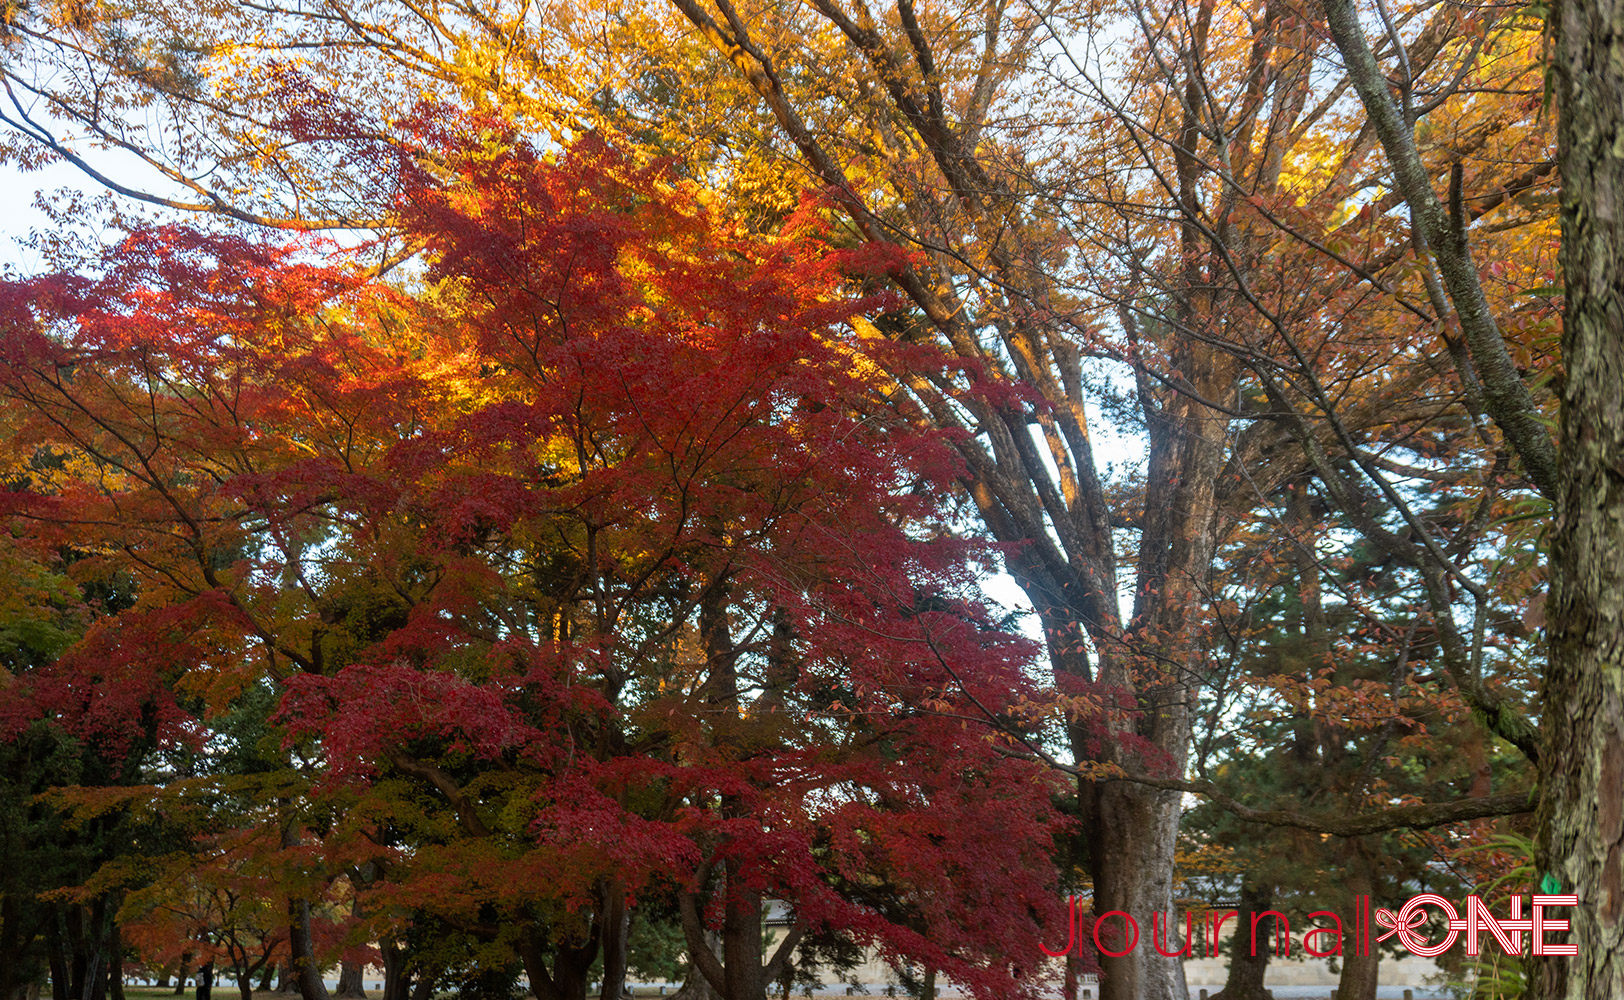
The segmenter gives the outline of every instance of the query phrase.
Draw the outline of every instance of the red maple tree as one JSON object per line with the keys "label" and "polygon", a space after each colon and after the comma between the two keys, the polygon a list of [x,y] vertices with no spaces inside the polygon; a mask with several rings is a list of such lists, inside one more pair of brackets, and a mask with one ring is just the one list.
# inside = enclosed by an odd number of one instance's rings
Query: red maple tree
{"label": "red maple tree", "polygon": [[[110,255],[100,276],[45,278],[0,289],[4,392],[27,413],[14,444],[59,456],[58,471],[5,498],[18,521],[140,581],[135,607],[105,619],[70,653],[0,693],[15,720],[47,713],[84,738],[115,740],[133,717],[149,720],[160,744],[205,746],[214,720],[255,689],[279,692],[284,758],[275,794],[260,803],[283,855],[303,861],[287,888],[293,955],[312,964],[310,905],[346,882],[363,905],[356,932],[395,948],[407,922],[428,917],[522,960],[538,997],[580,997],[601,953],[605,996],[624,978],[628,907],[664,908],[680,917],[694,968],[727,1000],[753,1000],[789,969],[797,943],[835,935],[938,969],[984,996],[1028,996],[1046,969],[1038,945],[1064,918],[1052,862],[1054,780],[1011,753],[1033,648],[990,622],[943,496],[958,470],[939,433],[904,423],[884,401],[896,370],[931,378],[941,359],[853,331],[852,318],[888,302],[851,293],[853,282],[903,264],[890,250],[837,244],[812,207],[780,236],[760,237],[704,206],[702,193],[656,166],[636,166],[592,138],[546,155],[477,119],[426,115],[418,120],[425,156],[397,169],[402,226],[427,266],[390,289],[304,244],[276,247],[171,228],[135,234]],[[767,898],[787,906],[792,927],[769,957],[759,924]]]}

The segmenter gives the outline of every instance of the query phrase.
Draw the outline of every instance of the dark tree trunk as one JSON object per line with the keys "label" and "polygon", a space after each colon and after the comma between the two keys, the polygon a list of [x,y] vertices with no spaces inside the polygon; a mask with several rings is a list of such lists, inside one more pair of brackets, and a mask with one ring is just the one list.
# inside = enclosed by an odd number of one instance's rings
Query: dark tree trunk
{"label": "dark tree trunk", "polygon": [[183,951],[176,975],[176,980],[173,990],[173,995],[179,996],[184,994],[187,972],[192,959],[192,953]]}
{"label": "dark tree trunk", "polygon": [[108,935],[108,964],[107,987],[112,1000],[125,1000],[124,988],[123,949],[120,931],[117,924],[113,924]]}
{"label": "dark tree trunk", "polygon": [[520,941],[520,956],[533,993],[537,1000],[585,1000],[589,984],[588,973],[598,954],[599,929],[595,921],[587,942],[579,945],[557,945],[552,948],[552,965],[549,969],[546,959],[548,948],[545,934],[533,927]]}
{"label": "dark tree trunk", "polygon": [[22,985],[19,981],[21,960],[24,942],[32,940],[33,932],[24,933],[22,927],[22,899],[14,892],[0,897],[0,998],[10,998],[21,993]]}
{"label": "dark tree trunk", "polygon": [[59,919],[65,931],[63,938],[68,977],[68,995],[75,1000],[86,1000],[87,977],[89,958],[84,939],[83,924],[83,909],[78,906],[68,906],[59,910]]}
{"label": "dark tree trunk", "polygon": [[1534,992],[1536,1000],[1614,1000],[1624,996],[1624,59],[1624,0],[1561,0],[1550,14],[1556,41],[1553,65],[1559,117],[1557,160],[1561,170],[1561,265],[1565,295],[1562,351],[1566,374],[1560,398],[1560,492],[1550,567],[1549,661],[1542,693],[1543,753],[1537,858],[1541,893],[1577,896],[1578,905],[1552,912],[1571,921],[1571,933],[1549,936],[1576,945],[1576,955],[1539,960]]}
{"label": "dark tree trunk", "polygon": [[410,974],[407,967],[408,953],[404,948],[394,942],[380,942],[380,949],[384,974],[383,1000],[408,1000],[410,987]]}
{"label": "dark tree trunk", "polygon": [[1276,922],[1274,917],[1256,918],[1273,906],[1272,888],[1255,883],[1248,877],[1243,880],[1230,951],[1230,962],[1225,986],[1212,1000],[1273,1000],[1273,994],[1264,987],[1265,975],[1274,944]]}
{"label": "dark tree trunk", "polygon": [[601,1000],[620,1000],[626,979],[627,952],[630,912],[626,904],[624,887],[617,879],[608,879],[600,888],[600,904],[601,948],[603,964],[603,976],[600,994]]}
{"label": "dark tree trunk", "polygon": [[107,995],[109,963],[108,958],[108,939],[112,929],[110,908],[106,898],[98,898],[89,909],[75,908],[75,919],[70,920],[69,927],[74,927],[82,921],[86,924],[75,940],[76,948],[83,955],[75,959],[75,974],[79,989],[74,994],[84,1000],[105,1000]]}
{"label": "dark tree trunk", "polygon": [[341,962],[339,978],[334,996],[348,1000],[365,1000],[366,996],[364,985],[363,966],[358,963],[346,960]]}
{"label": "dark tree trunk", "polygon": [[289,918],[291,963],[298,989],[303,1000],[329,1000],[329,995],[321,976],[321,969],[314,953],[311,932],[310,906],[308,901],[290,899],[288,906]]}
{"label": "dark tree trunk", "polygon": [[68,967],[63,951],[61,935],[54,912],[47,922],[46,932],[48,957],[52,986],[52,1000],[68,1000],[70,987]]}
{"label": "dark tree trunk", "polygon": [[763,941],[761,921],[761,898],[760,893],[743,889],[743,879],[738,862],[730,860],[726,865],[728,884],[723,916],[722,943],[724,962],[724,983],[720,991],[726,1000],[765,1000],[766,984],[762,977]]}

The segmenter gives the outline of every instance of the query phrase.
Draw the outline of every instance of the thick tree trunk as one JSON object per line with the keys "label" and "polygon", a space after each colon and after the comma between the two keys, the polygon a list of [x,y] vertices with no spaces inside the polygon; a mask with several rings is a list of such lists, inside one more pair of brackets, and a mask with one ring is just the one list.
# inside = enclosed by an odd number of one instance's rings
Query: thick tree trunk
{"label": "thick tree trunk", "polygon": [[1094,885],[1093,914],[1096,920],[1115,910],[1130,915],[1138,925],[1138,942],[1133,941],[1134,931],[1120,915],[1109,918],[1099,938],[1111,951],[1127,951],[1119,957],[1100,952],[1101,1000],[1174,1000],[1182,978],[1179,960],[1160,956],[1149,943],[1152,915],[1160,912],[1163,928],[1176,927],[1172,910],[1172,860],[1179,813],[1178,795],[1121,782],[1085,787],[1082,795],[1090,845],[1090,875]]}
{"label": "thick tree trunk", "polygon": [[[1100,655],[1100,684],[1131,695],[1139,716],[1123,731],[1154,748],[1153,752],[1112,750],[1108,752],[1130,771],[1183,777],[1188,758],[1191,730],[1189,677],[1197,671],[1182,669],[1199,658],[1200,584],[1207,576],[1220,527],[1215,480],[1223,464],[1228,417],[1187,396],[1168,398],[1151,425],[1151,454],[1133,620],[1127,634],[1127,652]],[[1173,903],[1174,858],[1180,813],[1180,794],[1114,781],[1083,792],[1081,804],[1090,838],[1090,873],[1095,883],[1095,916],[1118,909],[1132,916],[1147,935],[1155,913],[1169,929],[1176,925]],[[1182,964],[1143,941],[1120,957],[1101,954],[1101,1000],[1188,1000]],[[1175,347],[1175,362],[1201,398],[1222,401],[1233,397],[1235,361],[1211,349],[1180,341]],[[1081,761],[1094,756],[1086,746],[1073,746]]]}
{"label": "thick tree trunk", "polygon": [[350,1000],[365,1000],[366,996],[363,977],[363,968],[360,963],[344,960],[340,966],[340,973],[335,992],[333,996]]}
{"label": "thick tree trunk", "polygon": [[1624,995],[1624,0],[1562,0],[1554,10],[1562,234],[1560,257],[1565,288],[1559,510],[1552,546],[1548,668],[1542,693],[1543,747],[1538,851],[1539,893],[1577,896],[1578,905],[1553,912],[1572,921],[1571,932],[1547,937],[1576,944],[1578,954],[1541,960],[1535,995],[1546,1000],[1616,1000]]}
{"label": "thick tree trunk", "polygon": [[742,880],[737,862],[729,861],[727,865],[727,897],[723,920],[722,937],[725,983],[721,992],[726,1000],[765,1000],[766,984],[762,977],[763,938],[761,920],[761,897],[759,893],[742,889]]}
{"label": "thick tree trunk", "polygon": [[1265,988],[1265,975],[1274,944],[1276,918],[1270,917],[1258,920],[1255,934],[1252,928],[1255,916],[1272,908],[1274,896],[1270,887],[1257,884],[1248,877],[1243,880],[1230,951],[1230,962],[1224,987],[1212,1000],[1273,1000],[1273,994]]}
{"label": "thick tree trunk", "polygon": [[320,966],[313,949],[309,901],[290,899],[288,905],[291,961],[296,983],[303,1000],[330,1000],[328,992],[322,979]]}
{"label": "thick tree trunk", "polygon": [[380,949],[384,974],[383,1000],[408,1000],[410,984],[410,975],[407,966],[408,953],[406,949],[393,942],[380,942]]}
{"label": "thick tree trunk", "polygon": [[1372,947],[1368,955],[1358,954],[1355,950],[1345,949],[1337,991],[1338,1000],[1376,1000],[1379,974],[1380,948]]}
{"label": "thick tree trunk", "polygon": [[520,957],[536,1000],[585,1000],[589,986],[588,973],[598,954],[600,931],[596,921],[587,941],[579,945],[560,944],[553,948],[551,968],[547,963],[546,934],[533,928],[519,941]]}

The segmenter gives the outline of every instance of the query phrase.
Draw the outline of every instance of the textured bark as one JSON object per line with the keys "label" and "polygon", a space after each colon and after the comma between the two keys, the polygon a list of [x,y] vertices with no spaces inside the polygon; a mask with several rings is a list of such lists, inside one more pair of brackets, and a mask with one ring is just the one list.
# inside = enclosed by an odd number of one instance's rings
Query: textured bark
{"label": "textured bark", "polygon": [[1377,992],[1380,952],[1373,947],[1369,955],[1362,955],[1349,952],[1344,954],[1337,990],[1338,1000],[1375,1000]]}
{"label": "textured bark", "polygon": [[1264,981],[1275,938],[1275,917],[1258,918],[1254,934],[1253,923],[1255,917],[1273,907],[1272,888],[1244,879],[1234,926],[1235,931],[1230,943],[1230,963],[1224,987],[1214,996],[1212,1000],[1273,1000],[1273,994],[1265,988]]}
{"label": "textured bark", "polygon": [[363,977],[363,968],[359,963],[343,960],[340,966],[340,973],[333,996],[339,998],[347,998],[364,1000],[366,996]]}
{"label": "textured bark", "polygon": [[295,981],[303,1000],[329,1000],[329,995],[321,976],[321,968],[313,950],[310,907],[308,900],[290,899],[288,905],[291,957]]}
{"label": "textured bark", "polygon": [[[1380,947],[1371,946],[1368,955],[1361,955],[1350,937],[1344,944],[1337,995],[1348,1000],[1375,1000],[1380,956]],[[1347,891],[1355,901],[1359,896],[1371,897],[1375,890],[1375,880],[1372,869],[1372,861],[1361,841],[1354,840],[1346,842]]]}
{"label": "textured bark", "polygon": [[[1133,620],[1127,638],[1137,658],[1101,653],[1099,680],[1132,696],[1141,710],[1131,732],[1160,756],[1111,754],[1134,773],[1185,774],[1191,731],[1189,677],[1199,675],[1190,661],[1200,655],[1195,633],[1202,601],[1199,589],[1213,555],[1219,526],[1216,479],[1224,459],[1229,419],[1196,399],[1227,400],[1233,394],[1234,360],[1207,347],[1181,341],[1173,358],[1195,392],[1169,398],[1151,424],[1151,456]],[[1146,924],[1158,912],[1165,926],[1174,927],[1173,868],[1181,799],[1175,791],[1116,781],[1089,789],[1085,781],[1082,796],[1090,844],[1090,873],[1095,889],[1094,913],[1123,910]],[[1155,1000],[1187,997],[1182,963],[1141,946],[1118,958],[1101,954],[1101,1000]],[[1080,760],[1099,754],[1086,740],[1075,748]],[[1135,686],[1134,675],[1149,679]]]}
{"label": "textured bark", "polygon": [[739,863],[730,859],[726,865],[728,887],[723,920],[722,937],[724,964],[724,982],[720,991],[726,1000],[765,1000],[767,982],[762,974],[763,938],[761,925],[762,901],[760,893],[742,888],[743,881]]}
{"label": "textured bark", "polygon": [[1451,217],[1437,194],[1415,142],[1414,123],[1407,120],[1370,48],[1353,0],[1323,0],[1328,26],[1373,129],[1382,145],[1398,188],[1411,209],[1413,222],[1433,253],[1481,387],[1483,404],[1522,460],[1529,478],[1546,496],[1556,496],[1558,486],[1556,452],[1538,410],[1511,357],[1486,298],[1469,248],[1465,224]]}
{"label": "textured bark", "polygon": [[1614,1000],[1624,996],[1624,0],[1566,0],[1554,11],[1561,180],[1561,262],[1565,289],[1563,354],[1566,370],[1560,423],[1562,483],[1552,550],[1548,612],[1550,652],[1542,699],[1545,736],[1537,859],[1542,882],[1578,897],[1579,905],[1557,913],[1573,921],[1567,939],[1577,945],[1578,955],[1541,960],[1535,995],[1545,1000]]}

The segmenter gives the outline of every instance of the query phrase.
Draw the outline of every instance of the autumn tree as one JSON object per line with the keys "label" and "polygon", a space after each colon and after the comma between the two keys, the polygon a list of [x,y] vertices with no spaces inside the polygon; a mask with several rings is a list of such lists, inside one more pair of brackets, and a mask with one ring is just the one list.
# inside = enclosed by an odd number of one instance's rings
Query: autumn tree
{"label": "autumn tree", "polygon": [[[398,160],[399,210],[430,265],[416,296],[376,286],[301,249],[167,229],[139,233],[107,257],[99,276],[53,276],[9,289],[7,392],[30,416],[19,443],[63,449],[96,470],[56,497],[18,496],[17,503],[143,579],[142,599],[52,666],[50,677],[153,699],[160,732],[181,740],[266,687],[281,695],[284,766],[257,778],[256,867],[220,869],[234,879],[280,866],[291,950],[308,999],[317,970],[311,914],[346,873],[372,866],[375,878],[349,881],[382,940],[409,900],[480,944],[490,969],[517,955],[539,996],[584,997],[586,970],[601,951],[610,997],[624,973],[626,909],[641,896],[668,894],[681,910],[691,961],[728,1000],[761,997],[806,935],[839,932],[897,957],[914,956],[988,996],[1030,992],[1044,971],[1035,945],[1058,906],[1047,858],[1057,823],[1043,770],[1013,756],[989,713],[1020,727],[1028,648],[986,619],[940,504],[955,463],[932,429],[895,419],[875,357],[932,371],[938,356],[859,337],[841,324],[885,301],[844,295],[847,276],[906,266],[886,247],[830,248],[810,219],[775,239],[748,235],[652,168],[636,168],[593,139],[550,162],[492,121],[431,111],[418,120],[418,154]],[[762,953],[760,903],[769,894],[793,907],[797,924],[772,957]],[[706,926],[720,931],[721,956],[703,947]],[[164,697],[177,689],[199,696],[198,707]],[[185,795],[182,781],[151,794]]]}
{"label": "autumn tree", "polygon": [[[1235,526],[1298,481],[1401,566],[1439,647],[1434,693],[1463,699],[1488,732],[1534,758],[1540,751],[1522,687],[1482,679],[1478,641],[1494,602],[1481,530],[1550,485],[1553,459],[1539,422],[1555,400],[1539,383],[1553,363],[1550,213],[1542,203],[1555,163],[1540,105],[1539,24],[1499,7],[1179,3],[1094,6],[739,5],[694,3],[532,8],[271,5],[227,26],[206,11],[150,5],[111,17],[18,15],[11,118],[22,140],[96,170],[87,142],[131,151],[191,194],[122,187],[174,206],[269,223],[386,224],[395,205],[349,135],[386,132],[392,103],[419,88],[468,96],[557,141],[587,128],[621,136],[648,155],[672,155],[765,230],[791,218],[799,186],[817,187],[854,238],[921,252],[891,278],[912,306],[875,327],[901,342],[934,340],[968,365],[927,378],[898,367],[894,411],[956,431],[964,489],[1042,618],[1051,662],[1074,707],[1070,754],[1081,767],[1085,834],[1099,909],[1168,910],[1172,847],[1197,689],[1214,678],[1211,585]],[[1142,429],[1148,450],[1143,477],[1112,478],[1094,455],[1102,415]],[[1177,967],[1146,954],[1107,965],[1106,995],[1174,995]],[[169,151],[117,114],[132,106],[218,139]],[[1447,507],[1429,510],[1416,484],[1449,481],[1462,490]],[[1521,808],[1503,800],[1464,803],[1455,814]],[[63,143],[52,116],[71,121],[84,143]],[[1132,40],[1091,57],[1090,37]],[[1132,607],[1117,596],[1132,571]]]}

